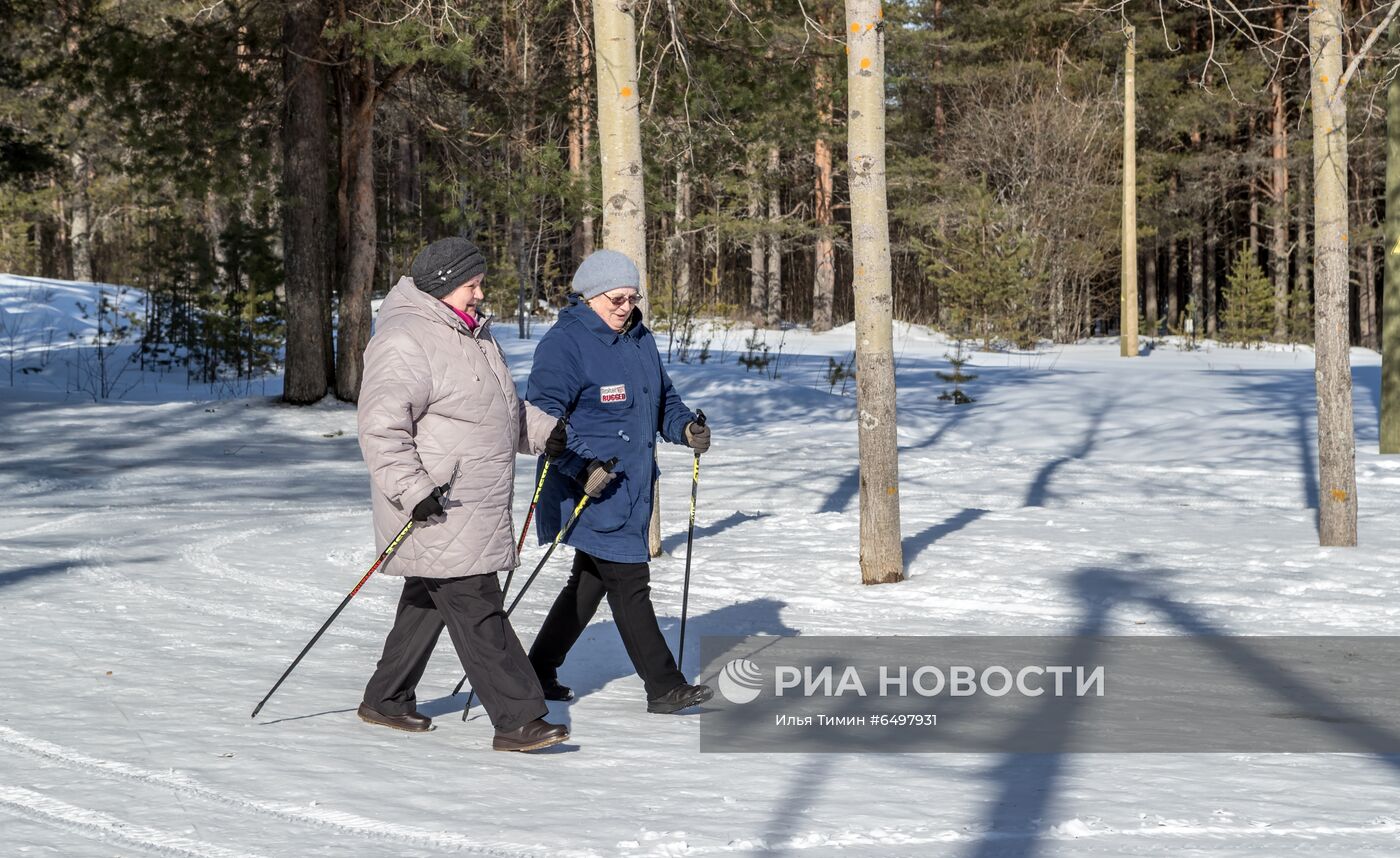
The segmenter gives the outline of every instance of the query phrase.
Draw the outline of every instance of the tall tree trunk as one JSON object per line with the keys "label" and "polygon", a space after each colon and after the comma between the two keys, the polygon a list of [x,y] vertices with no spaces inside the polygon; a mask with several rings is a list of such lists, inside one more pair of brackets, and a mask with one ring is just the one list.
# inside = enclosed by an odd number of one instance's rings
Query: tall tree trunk
{"label": "tall tree trunk", "polygon": [[[1400,77],[1393,77],[1387,88],[1387,136],[1385,176],[1384,277],[1382,320],[1382,366],[1379,452],[1383,454],[1400,453],[1400,252],[1400,178]],[[1391,45],[1400,44],[1400,25],[1392,25],[1390,36]]]}
{"label": "tall tree trunk", "polygon": [[1179,242],[1174,239],[1167,244],[1167,276],[1166,280],[1167,300],[1167,323],[1169,328],[1179,328],[1181,324],[1181,309],[1180,294],[1181,290]]}
{"label": "tall tree trunk", "polygon": [[1344,21],[1341,0],[1316,0],[1309,16],[1311,99],[1313,111],[1314,216],[1316,227],[1316,280],[1315,321],[1320,545],[1349,546],[1357,543],[1357,509],[1351,372],[1349,359],[1347,153],[1346,91],[1342,86]]}
{"label": "tall tree trunk", "polygon": [[624,253],[637,265],[643,296],[647,291],[647,268],[645,207],[637,80],[635,24],[630,0],[598,0],[593,4],[598,102],[598,124],[601,164],[603,211],[603,246]]}
{"label": "tall tree trunk", "polygon": [[[576,266],[594,250],[594,231],[591,181],[592,177],[590,140],[591,132],[591,112],[588,73],[592,62],[590,42],[581,26],[571,22],[568,27],[568,63],[570,78],[568,148],[569,170],[583,201],[582,210],[573,228],[572,244],[573,262]],[[590,3],[574,1],[575,19],[586,23]]]}
{"label": "tall tree trunk", "polygon": [[[705,230],[704,238],[703,259],[702,263],[705,271],[705,299],[715,304],[719,303],[719,290],[721,278],[721,241],[718,226],[713,226]],[[714,220],[718,223],[720,212],[720,203],[713,191],[711,184],[707,177],[704,181],[707,196],[711,200],[714,208]]]}
{"label": "tall tree trunk", "polygon": [[1369,238],[1364,245],[1362,257],[1362,268],[1359,284],[1361,342],[1364,347],[1378,350],[1377,315],[1377,307],[1375,283],[1376,279],[1375,246]]}
{"label": "tall tree trunk", "polygon": [[283,229],[286,305],[286,361],[283,400],[300,405],[318,401],[324,397],[334,370],[326,364],[330,334],[328,246],[328,172],[329,132],[326,116],[327,93],[325,55],[321,34],[327,15],[325,0],[307,0],[286,6],[282,24],[284,98],[281,129],[283,152]]}
{"label": "tall tree trunk", "polygon": [[89,160],[85,152],[75,151],[68,156],[74,182],[70,208],[69,235],[72,264],[72,280],[92,283],[95,279],[93,256],[93,234],[89,193],[91,170]]}
{"label": "tall tree trunk", "polygon": [[1148,337],[1157,336],[1159,323],[1158,302],[1158,282],[1159,248],[1156,238],[1153,238],[1145,260],[1144,283],[1144,317]]}
{"label": "tall tree trunk", "polygon": [[[946,113],[944,105],[944,87],[941,79],[943,67],[943,39],[936,36],[933,61],[935,77],[934,86],[934,127],[936,148],[941,152],[946,138]],[[944,0],[934,0],[933,9],[933,32],[937,35],[941,31]]]}
{"label": "tall tree trunk", "polygon": [[1125,29],[1124,106],[1123,173],[1121,229],[1120,292],[1120,356],[1135,357],[1139,354],[1138,337],[1137,243],[1136,188],[1135,109],[1135,29],[1129,24]]}
{"label": "tall tree trunk", "polygon": [[345,401],[357,401],[363,370],[363,353],[369,338],[371,323],[371,298],[376,257],[377,219],[373,156],[374,122],[377,88],[374,59],[367,56],[355,56],[344,69],[345,76],[341,136],[341,186],[338,194],[342,210],[340,218],[344,243],[344,262],[342,267],[338,311],[339,322],[336,369],[336,396]]}
{"label": "tall tree trunk", "polygon": [[832,121],[831,83],[824,57],[818,57],[814,71],[814,94],[818,107],[818,124],[814,150],[815,183],[814,190],[814,218],[817,229],[815,253],[811,326],[814,332],[826,331],[832,328],[835,279],[835,251],[832,230],[833,225],[832,202],[833,183],[832,168],[832,152],[826,136]]}
{"label": "tall tree trunk", "polygon": [[[1218,296],[1219,292],[1218,281],[1219,233],[1215,212],[1213,208],[1207,215],[1204,266],[1205,334],[1214,337],[1218,329]],[[1257,262],[1257,245],[1253,253]]]}
{"label": "tall tree trunk", "polygon": [[[750,276],[749,307],[750,315],[755,323],[764,318],[766,305],[765,249],[766,239],[764,232],[755,232],[750,245]],[[761,187],[757,165],[750,158],[749,169],[749,201],[748,212],[750,225],[756,225],[759,221],[761,206]]]}
{"label": "tall tree trunk", "polygon": [[692,282],[691,275],[692,263],[690,227],[691,184],[688,169],[683,165],[677,169],[676,180],[676,210],[674,230],[674,254],[673,265],[675,281],[674,292],[676,304],[680,312],[688,318],[693,315],[692,300]]}
{"label": "tall tree trunk", "polygon": [[[1249,217],[1248,231],[1249,251],[1253,256],[1255,261],[1259,261],[1260,235],[1260,218],[1259,187],[1258,178],[1252,165],[1247,164],[1245,177],[1248,190],[1249,207],[1248,211]],[[1248,146],[1252,147],[1257,137],[1257,118],[1251,114],[1248,123]]]}
{"label": "tall tree trunk", "polygon": [[[1310,306],[1311,296],[1311,274],[1313,262],[1310,243],[1311,229],[1310,225],[1313,203],[1313,199],[1310,189],[1312,170],[1309,165],[1299,170],[1299,176],[1296,253],[1295,258],[1295,285],[1290,302],[1290,318],[1294,317],[1294,307]],[[1295,327],[1303,327],[1295,323]],[[1298,334],[1304,333],[1299,329]]]}
{"label": "tall tree trunk", "polygon": [[770,226],[767,238],[767,270],[765,312],[765,324],[770,327],[776,327],[780,324],[782,313],[782,247],[781,226],[782,210],[781,206],[780,153],[778,146],[771,146],[768,153],[767,181],[768,191],[768,219]]}
{"label": "tall tree trunk", "polygon": [[1190,248],[1189,257],[1190,297],[1188,303],[1188,308],[1192,333],[1196,336],[1202,336],[1204,332],[1203,320],[1204,296],[1203,237],[1198,230],[1192,234],[1189,244]]}
{"label": "tall tree trunk", "polygon": [[860,565],[864,584],[896,582],[903,579],[903,558],[900,529],[895,376],[893,358],[891,263],[885,169],[885,92],[883,18],[879,0],[846,0],[848,43],[848,155],[853,247],[856,336],[858,434],[860,453]]}
{"label": "tall tree trunk", "polygon": [[[1271,167],[1272,241],[1270,250],[1274,284],[1274,340],[1283,341],[1287,333],[1289,264],[1288,255],[1288,151],[1285,98],[1282,74],[1276,74],[1270,87],[1273,100]],[[1277,32],[1284,33],[1284,3],[1280,0],[1275,5],[1274,25]]]}

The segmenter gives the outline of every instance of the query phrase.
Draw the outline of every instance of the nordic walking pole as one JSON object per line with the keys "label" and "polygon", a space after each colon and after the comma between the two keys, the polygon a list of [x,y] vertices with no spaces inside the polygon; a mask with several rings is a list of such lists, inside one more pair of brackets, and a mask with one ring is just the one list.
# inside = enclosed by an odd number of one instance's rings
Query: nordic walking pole
{"label": "nordic walking pole", "polygon": [[[517,546],[517,557],[522,550],[534,512],[538,503],[552,460],[546,458],[518,541]],[[502,600],[508,593],[515,570],[513,567],[507,574],[506,581],[502,589]]]}
{"label": "nordic walking pole", "polygon": [[392,555],[416,523],[411,517],[370,568],[363,575],[355,586],[345,597],[340,604],[301,651],[263,699],[257,705],[252,712],[252,717],[256,717],[265,704],[290,674],[376,570]]}
{"label": "nordic walking pole", "polygon": [[[378,568],[393,555],[406,537],[417,523],[410,518],[335,610],[300,652],[267,694],[255,707],[251,716],[255,718],[266,703],[344,609]],[[459,473],[459,467],[455,467],[449,482],[439,488],[444,503]]]}
{"label": "nordic walking pole", "polygon": [[[694,460],[692,487],[685,570],[684,577],[682,611],[677,659],[677,670],[683,666],[685,633],[688,604],[688,593],[690,584],[691,560],[694,532],[700,460],[700,452],[695,452]],[[702,410],[697,410],[697,423],[703,427],[707,421]]]}
{"label": "nordic walking pole", "polygon": [[[584,494],[575,507],[569,519],[559,531],[544,555],[525,582],[517,596],[505,612],[505,617],[509,618],[564,536],[571,528],[590,499],[590,495]],[[463,712],[462,720],[466,722],[474,697],[474,690],[469,693],[469,697]],[[616,465],[617,459],[613,458],[602,465],[610,472]],[[456,688],[461,688],[467,678],[465,675]]]}
{"label": "nordic walking pole", "polygon": [[[517,545],[517,557],[523,549],[530,523],[542,492],[543,486],[552,462],[552,458],[546,456],[544,463]],[[502,589],[502,600],[508,593],[516,569],[512,568],[507,575],[506,581]],[[465,675],[463,679],[453,691],[454,695],[459,692],[465,680]],[[563,419],[566,428],[571,411],[566,413]]]}

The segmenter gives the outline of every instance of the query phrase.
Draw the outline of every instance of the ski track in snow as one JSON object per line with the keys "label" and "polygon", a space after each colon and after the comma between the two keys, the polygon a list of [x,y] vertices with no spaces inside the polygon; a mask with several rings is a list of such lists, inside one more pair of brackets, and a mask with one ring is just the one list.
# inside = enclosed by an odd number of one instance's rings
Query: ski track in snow
{"label": "ski track in snow", "polygon": [[[295,823],[333,829],[366,838],[427,846],[454,852],[521,858],[546,854],[537,851],[504,845],[483,845],[480,839],[450,832],[434,832],[332,810],[309,810],[219,791],[205,786],[192,778],[173,772],[159,772],[116,761],[92,757],[24,734],[0,725],[0,746],[12,753],[19,753],[89,774],[156,787],[259,816]],[[0,787],[0,802],[29,807],[9,793],[34,795],[27,790]],[[237,854],[216,848],[213,852],[179,852],[201,858],[230,858]],[[65,819],[65,815],[48,813],[44,804],[35,810],[52,819]],[[579,854],[552,850],[547,854]],[[56,807],[67,807],[58,802],[49,802]]]}
{"label": "ski track in snow", "polygon": [[232,850],[215,845],[191,840],[169,832],[130,823],[100,812],[75,806],[23,788],[0,785],[0,811],[31,820],[88,838],[179,858],[259,858],[253,853]]}

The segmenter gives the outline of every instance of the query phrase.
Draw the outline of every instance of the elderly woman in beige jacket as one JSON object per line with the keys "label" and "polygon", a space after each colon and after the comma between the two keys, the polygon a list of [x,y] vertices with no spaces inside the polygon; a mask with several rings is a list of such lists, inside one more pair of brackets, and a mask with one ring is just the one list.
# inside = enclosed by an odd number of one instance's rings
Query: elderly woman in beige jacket
{"label": "elderly woman in beige jacket", "polygon": [[[399,281],[382,304],[366,356],[358,407],[359,442],[371,475],[374,529],[381,551],[410,518],[419,522],[384,571],[405,579],[393,627],[357,714],[367,722],[413,732],[428,731],[432,721],[417,712],[415,690],[444,626],[496,730],[492,746],[498,750],[533,751],[568,739],[567,728],[543,721],[547,708],[539,682],[504,611],[497,572],[518,566],[511,514],[515,454],[537,454],[564,443],[563,422],[519,399],[502,352],[490,333],[490,321],[477,315],[486,261],[474,244],[460,237],[429,244],[415,259],[409,276]],[[446,493],[441,489],[455,471],[458,475]]]}

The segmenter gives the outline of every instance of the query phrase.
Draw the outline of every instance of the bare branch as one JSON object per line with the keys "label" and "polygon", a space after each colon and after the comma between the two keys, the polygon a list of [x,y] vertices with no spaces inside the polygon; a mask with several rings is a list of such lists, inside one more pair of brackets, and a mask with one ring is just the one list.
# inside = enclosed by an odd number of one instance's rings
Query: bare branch
{"label": "bare branch", "polygon": [[1372,31],[1362,45],[1355,53],[1350,63],[1338,83],[1338,91],[1344,91],[1350,80],[1366,57],[1382,33],[1387,30],[1400,11],[1400,0],[1392,0],[1384,19]]}

